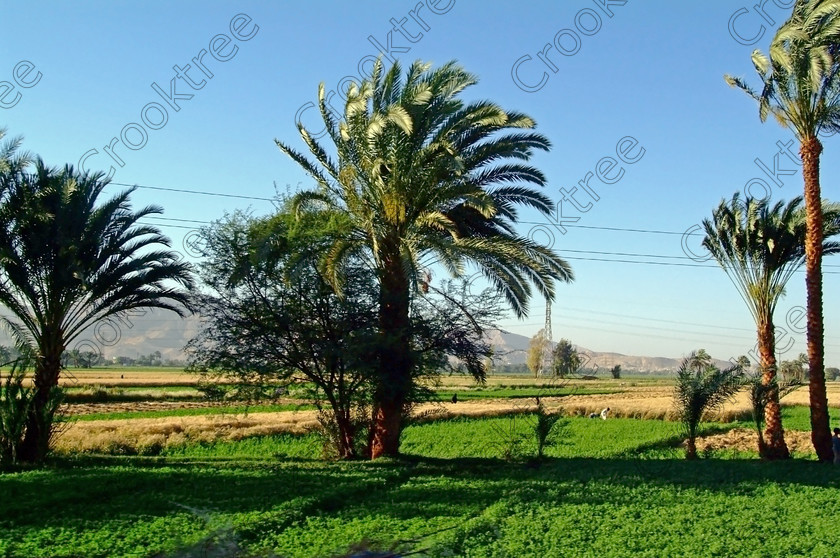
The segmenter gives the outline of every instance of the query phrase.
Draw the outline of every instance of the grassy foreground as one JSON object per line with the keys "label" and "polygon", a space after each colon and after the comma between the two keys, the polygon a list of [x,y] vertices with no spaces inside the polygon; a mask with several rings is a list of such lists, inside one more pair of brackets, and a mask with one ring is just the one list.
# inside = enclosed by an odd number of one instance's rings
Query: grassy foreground
{"label": "grassy foreground", "polygon": [[770,464],[726,454],[690,463],[681,460],[678,425],[662,421],[625,419],[607,421],[570,418],[541,464],[524,459],[502,460],[500,455],[531,455],[534,444],[528,435],[534,417],[523,416],[486,419],[456,419],[408,427],[404,440],[405,459],[397,461],[334,463],[316,461],[321,448],[316,437],[279,436],[180,448],[161,458],[90,458],[59,461],[46,470],[0,474],[0,556],[103,557],[169,556],[213,533],[238,540],[253,552],[271,552],[280,556],[332,556],[364,540],[381,549],[396,544],[434,556],[836,556],[836,519],[840,513],[840,469],[801,459]]}

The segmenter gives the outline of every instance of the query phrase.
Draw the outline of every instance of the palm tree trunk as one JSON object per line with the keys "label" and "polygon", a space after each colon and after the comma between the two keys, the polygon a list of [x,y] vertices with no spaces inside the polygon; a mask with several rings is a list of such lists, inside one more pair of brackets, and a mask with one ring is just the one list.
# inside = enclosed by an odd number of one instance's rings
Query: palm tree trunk
{"label": "palm tree trunk", "polygon": [[803,165],[804,187],[804,198],[806,214],[806,235],[805,254],[807,301],[807,345],[809,361],[809,389],[812,435],[812,442],[820,461],[829,461],[833,459],[824,371],[824,343],[822,297],[822,280],[821,267],[823,236],[823,221],[819,174],[819,158],[823,147],[816,136],[803,138],[800,148],[800,154]]}
{"label": "palm tree trunk", "polygon": [[61,351],[56,354],[55,353],[45,357],[39,357],[35,370],[34,384],[35,394],[26,425],[26,431],[21,446],[19,455],[20,461],[27,463],[38,463],[42,461],[48,452],[52,425],[52,416],[48,416],[49,401],[53,388],[57,386],[61,367],[60,359]]}
{"label": "palm tree trunk", "polygon": [[[765,407],[765,431],[763,439],[759,437],[759,454],[764,459],[789,459],[790,454],[785,442],[780,410],[778,387],[774,387],[768,394],[768,401]],[[766,386],[774,383],[777,373],[777,364],[775,356],[775,333],[771,317],[759,319],[758,332],[759,355],[761,359],[762,377],[762,384]]]}
{"label": "palm tree trunk", "polygon": [[694,460],[698,458],[697,454],[696,441],[696,433],[690,431],[686,443],[686,460]]}
{"label": "palm tree trunk", "polygon": [[379,351],[379,363],[378,386],[376,392],[371,441],[371,458],[375,459],[382,456],[397,456],[399,452],[399,440],[401,432],[403,413],[411,385],[412,360],[410,338],[409,303],[409,285],[399,257],[399,250],[390,250],[389,255],[383,258],[383,270],[380,285],[380,330],[382,337],[381,347]]}

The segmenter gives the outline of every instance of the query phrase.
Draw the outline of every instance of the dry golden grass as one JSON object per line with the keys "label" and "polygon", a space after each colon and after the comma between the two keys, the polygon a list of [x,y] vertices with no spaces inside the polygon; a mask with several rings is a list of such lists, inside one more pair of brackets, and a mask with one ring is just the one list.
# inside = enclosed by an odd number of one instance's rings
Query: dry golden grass
{"label": "dry golden grass", "polygon": [[[226,414],[174,417],[84,421],[70,423],[58,438],[55,447],[58,452],[112,452],[116,449],[136,451],[140,448],[155,445],[164,447],[193,442],[210,442],[220,440],[236,440],[248,437],[286,433],[299,434],[318,427],[317,411],[304,411],[266,412],[243,414]],[[516,400],[464,401],[456,404],[446,403],[431,403],[418,406],[414,414],[420,420],[428,420],[458,416],[491,416],[533,409],[535,405],[521,403]]]}
{"label": "dry golden grass", "polygon": [[[699,452],[726,449],[733,449],[746,452],[755,452],[757,447],[757,433],[751,429],[736,428],[723,433],[697,438],[697,448]],[[802,453],[815,453],[809,432],[786,430],[784,434],[785,442],[791,452]]]}
{"label": "dry golden grass", "polygon": [[105,385],[110,386],[133,385],[168,386],[193,386],[197,384],[199,376],[195,374],[189,374],[178,368],[156,370],[134,369],[128,368],[126,369],[71,369],[63,375],[60,382],[62,386],[67,387],[85,385]]}
{"label": "dry golden grass", "polygon": [[[317,426],[316,411],[287,411],[283,412],[266,412],[235,415],[227,414],[195,416],[72,422],[58,440],[56,446],[59,451],[108,452],[116,448],[136,449],[151,445],[168,446],[200,441],[235,440],[247,437],[283,433],[301,433]],[[549,411],[562,409],[569,415],[584,416],[610,406],[612,417],[673,420],[676,416],[672,398],[673,388],[665,386],[632,387],[623,393],[540,398]],[[449,403],[429,403],[418,406],[413,413],[417,420],[428,420],[460,416],[490,416],[535,410],[535,399],[483,399]],[[746,394],[742,393],[709,420],[725,421],[748,418],[749,408]],[[144,403],[107,404],[108,411],[143,410],[186,407],[185,403]],[[711,437],[709,444],[726,443],[730,447],[737,447],[743,437],[745,447],[753,448],[755,435],[751,431],[737,432],[720,438]],[[789,432],[791,449],[806,452],[810,446],[809,435]],[[784,403],[794,405],[808,405],[808,387],[804,387],[785,398]],[[829,402],[836,406],[840,397],[840,385],[829,384]],[[90,405],[90,411],[101,412],[105,408],[101,405]],[[208,406],[201,402],[195,406]]]}

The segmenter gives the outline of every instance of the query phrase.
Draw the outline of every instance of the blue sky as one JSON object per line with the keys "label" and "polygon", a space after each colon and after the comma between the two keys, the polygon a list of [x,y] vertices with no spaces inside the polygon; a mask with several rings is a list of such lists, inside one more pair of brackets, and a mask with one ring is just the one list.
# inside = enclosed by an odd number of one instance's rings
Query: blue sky
{"label": "blue sky", "polygon": [[[594,350],[677,357],[702,346],[721,359],[749,352],[756,343],[752,319],[726,275],[711,262],[696,262],[683,253],[683,233],[709,215],[713,207],[757,177],[769,184],[774,199],[788,199],[803,189],[800,169],[780,148],[793,137],[773,122],[760,123],[754,102],[722,81],[725,72],[753,79],[751,49],[766,48],[775,26],[787,16],[786,0],[767,1],[762,15],[746,0],[695,2],[577,0],[510,3],[455,0],[379,2],[362,0],[351,3],[319,2],[53,2],[3,3],[5,27],[0,56],[1,125],[26,138],[24,146],[54,165],[72,163],[107,172],[113,166],[115,183],[218,193],[236,198],[141,188],[132,198],[137,206],[153,203],[164,206],[166,221],[157,221],[179,248],[191,230],[237,207],[267,214],[276,184],[281,190],[306,188],[312,182],[274,146],[275,137],[302,147],[293,124],[297,113],[306,125],[319,130],[315,112],[300,109],[316,98],[319,81],[334,91],[342,79],[359,77],[359,62],[378,53],[376,42],[404,64],[420,59],[440,64],[454,58],[481,79],[465,96],[492,99],[507,108],[529,113],[554,147],[533,160],[549,177],[548,195],[559,202],[565,189],[583,209],[564,201],[562,228],[540,215],[522,212],[521,232],[547,241],[572,263],[577,281],[559,287],[552,314],[554,335]],[[804,273],[795,274],[775,319],[787,332],[780,342],[785,360],[805,351],[804,322],[796,319],[797,307],[804,306]],[[840,366],[840,259],[825,260],[826,364]],[[840,139],[826,137],[821,183],[825,197],[840,201]],[[535,298],[528,318],[503,322],[508,331],[531,336],[545,321],[544,301]],[[625,172],[613,185],[598,180],[596,166],[606,156],[617,160],[616,145],[625,137],[639,142],[619,165],[601,173],[609,180]],[[578,185],[590,171],[597,202]],[[755,159],[777,170],[779,186],[760,170]],[[169,99],[176,65],[192,82],[176,78],[176,99]],[[699,236],[688,236],[688,247],[699,254]]]}

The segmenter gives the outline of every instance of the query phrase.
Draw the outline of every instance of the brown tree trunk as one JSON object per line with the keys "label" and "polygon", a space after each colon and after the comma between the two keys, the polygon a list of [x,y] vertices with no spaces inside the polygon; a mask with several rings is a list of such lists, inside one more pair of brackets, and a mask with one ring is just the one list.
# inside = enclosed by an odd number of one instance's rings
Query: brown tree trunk
{"label": "brown tree trunk", "polygon": [[[765,407],[765,432],[763,437],[759,436],[759,454],[764,459],[786,459],[791,456],[784,440],[784,434],[780,409],[778,385],[768,393],[768,401]],[[773,384],[777,374],[777,365],[775,355],[775,334],[772,320],[769,316],[758,323],[758,334],[759,354],[761,359],[762,379],[762,384],[766,386]]]}
{"label": "brown tree trunk", "polygon": [[807,137],[802,140],[800,154],[803,165],[804,187],[804,198],[806,214],[806,232],[805,255],[807,299],[807,344],[809,363],[809,392],[811,416],[812,442],[820,461],[829,461],[833,459],[824,371],[824,343],[822,297],[822,280],[821,267],[823,236],[823,219],[819,175],[819,158],[823,147],[817,137]]}
{"label": "brown tree trunk", "polygon": [[411,351],[409,308],[409,283],[405,275],[397,243],[393,242],[389,245],[383,246],[382,269],[380,279],[380,322],[381,344],[379,352],[379,369],[371,438],[371,459],[385,456],[398,456],[403,413],[412,382],[411,374],[413,365]]}
{"label": "brown tree trunk", "polygon": [[340,459],[352,459],[356,457],[355,442],[355,427],[352,421],[350,409],[341,409],[334,405],[333,410],[336,422],[337,432],[337,452]]}
{"label": "brown tree trunk", "polygon": [[686,460],[692,460],[697,459],[697,455],[696,442],[694,436],[689,436],[686,442]]}
{"label": "brown tree trunk", "polygon": [[35,369],[34,385],[35,393],[32,407],[27,418],[26,429],[19,453],[19,461],[26,463],[38,463],[42,461],[49,450],[52,424],[52,416],[46,416],[52,389],[57,386],[61,369],[60,356],[63,349],[58,351],[57,356],[53,354],[46,357],[39,357]]}

